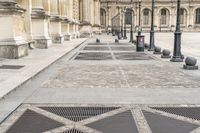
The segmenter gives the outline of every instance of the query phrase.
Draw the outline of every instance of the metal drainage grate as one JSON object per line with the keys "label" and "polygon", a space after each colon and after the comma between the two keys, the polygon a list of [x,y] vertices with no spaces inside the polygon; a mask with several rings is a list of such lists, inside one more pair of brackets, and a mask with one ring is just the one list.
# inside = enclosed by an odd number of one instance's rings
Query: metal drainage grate
{"label": "metal drainage grate", "polygon": [[63,124],[58,122],[47,117],[30,110],[28,110],[14,123],[6,133],[40,133],[57,128],[65,125]]}
{"label": "metal drainage grate", "polygon": [[115,116],[108,117],[104,119],[91,123],[86,126],[88,126],[95,129],[100,131],[104,133],[138,133],[138,130],[136,124],[132,115],[131,111],[127,111],[119,114],[113,115]]}
{"label": "metal drainage grate", "polygon": [[111,49],[114,51],[135,51],[135,48],[131,46],[115,46],[113,47],[112,45]]}
{"label": "metal drainage grate", "polygon": [[90,118],[94,116],[96,116],[110,111],[120,108],[118,107],[39,107],[42,109],[50,112],[60,116],[76,122],[79,121]]}
{"label": "metal drainage grate", "polygon": [[76,129],[72,129],[70,130],[69,130],[65,132],[62,133],[85,133]]}
{"label": "metal drainage grate", "polygon": [[107,43],[88,43],[88,45],[107,45]]}
{"label": "metal drainage grate", "polygon": [[82,52],[78,54],[75,58],[75,60],[112,60],[112,56],[111,53],[99,52]]}
{"label": "metal drainage grate", "polygon": [[126,45],[124,46],[129,45],[131,44],[128,43],[109,43],[109,45]]}
{"label": "metal drainage grate", "polygon": [[119,53],[114,53],[115,56],[117,60],[147,60],[154,59],[154,58],[144,53],[129,52],[117,52]]}
{"label": "metal drainage grate", "polygon": [[182,116],[196,120],[200,120],[200,107],[152,107],[152,109],[154,109],[169,113],[177,115]]}
{"label": "metal drainage grate", "polygon": [[2,65],[1,67],[0,65],[0,69],[20,69],[24,67],[25,66],[15,65]]}
{"label": "metal drainage grate", "polygon": [[174,119],[164,116],[156,114],[150,113],[152,112],[143,111],[143,113],[153,133],[189,133],[200,126],[196,125],[182,121]]}
{"label": "metal drainage grate", "polygon": [[100,46],[96,47],[98,46],[94,47],[95,46],[91,47],[92,46],[89,47],[87,46],[83,48],[83,50],[87,50],[100,51],[109,51],[109,47],[104,46]]}

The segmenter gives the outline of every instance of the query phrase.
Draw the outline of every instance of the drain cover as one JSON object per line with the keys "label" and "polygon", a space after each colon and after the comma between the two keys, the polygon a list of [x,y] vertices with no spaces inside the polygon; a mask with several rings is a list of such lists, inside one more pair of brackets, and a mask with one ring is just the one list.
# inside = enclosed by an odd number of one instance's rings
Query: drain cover
{"label": "drain cover", "polygon": [[62,133],[85,133],[76,129],[72,129],[70,130]]}
{"label": "drain cover", "polygon": [[24,67],[25,66],[15,65],[2,65],[1,67],[0,65],[0,69],[20,69]]}
{"label": "drain cover", "polygon": [[121,60],[147,60],[154,59],[152,57],[144,53],[129,52],[117,52],[119,53],[114,53],[114,54],[116,58],[116,59]]}
{"label": "drain cover", "polygon": [[50,112],[60,116],[76,122],[79,121],[90,118],[94,116],[96,116],[110,111],[120,108],[118,107],[39,107],[42,109]]}
{"label": "drain cover", "polygon": [[86,52],[84,53],[82,52],[78,54],[75,58],[75,60],[112,60],[112,56],[111,53],[99,52]]}
{"label": "drain cover", "polygon": [[186,117],[196,120],[200,120],[200,107],[155,107],[151,108],[154,109],[162,111],[173,114]]}
{"label": "drain cover", "polygon": [[124,112],[107,118],[91,123],[86,126],[88,126],[95,129],[100,131],[104,133],[138,133],[138,130],[133,117],[131,111],[126,111],[128,112]]}
{"label": "drain cover", "polygon": [[88,43],[88,45],[107,45],[107,43]]}
{"label": "drain cover", "polygon": [[132,44],[126,43],[109,43],[109,45],[130,45]]}
{"label": "drain cover", "polygon": [[109,47],[103,46],[95,46],[97,47],[92,46],[91,48],[91,46],[89,47],[87,46],[83,48],[83,50],[87,50],[100,51],[109,51]]}
{"label": "drain cover", "polygon": [[192,124],[182,121],[174,119],[168,117],[155,114],[151,113],[152,112],[143,111],[143,113],[153,133],[189,133],[193,130],[197,128],[198,128],[198,126],[193,124]]}
{"label": "drain cover", "polygon": [[29,110],[27,110],[11,127],[6,133],[40,133],[56,128],[63,126],[64,126],[63,124],[51,119],[44,116],[33,111]]}
{"label": "drain cover", "polygon": [[135,48],[131,46],[130,47],[128,46],[114,46],[113,48],[113,46],[110,48],[114,51],[135,51]]}

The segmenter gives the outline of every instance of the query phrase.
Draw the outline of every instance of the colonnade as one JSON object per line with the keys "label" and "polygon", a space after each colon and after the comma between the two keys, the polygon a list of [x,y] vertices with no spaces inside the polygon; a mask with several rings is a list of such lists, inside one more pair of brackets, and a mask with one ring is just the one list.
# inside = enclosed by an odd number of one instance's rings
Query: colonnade
{"label": "colonnade", "polygon": [[34,46],[34,48],[46,49],[53,44],[63,44],[64,41],[69,41],[81,37],[91,37],[95,33],[100,33],[100,0],[0,0],[0,57],[7,58],[19,58],[28,55],[28,50],[30,46]]}

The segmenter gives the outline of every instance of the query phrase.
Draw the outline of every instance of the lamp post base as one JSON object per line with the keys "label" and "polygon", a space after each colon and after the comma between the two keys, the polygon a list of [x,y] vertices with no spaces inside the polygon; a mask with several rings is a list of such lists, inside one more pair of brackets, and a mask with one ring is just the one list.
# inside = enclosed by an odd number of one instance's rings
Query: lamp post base
{"label": "lamp post base", "polygon": [[174,56],[169,60],[172,62],[183,62],[183,60],[181,56],[176,57],[178,56]]}

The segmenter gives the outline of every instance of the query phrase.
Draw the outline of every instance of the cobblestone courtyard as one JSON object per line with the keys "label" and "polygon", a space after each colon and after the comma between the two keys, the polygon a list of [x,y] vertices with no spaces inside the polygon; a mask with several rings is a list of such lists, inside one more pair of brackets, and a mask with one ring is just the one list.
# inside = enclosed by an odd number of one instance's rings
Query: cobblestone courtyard
{"label": "cobblestone courtyard", "polygon": [[[153,55],[152,52],[138,53],[135,52],[135,46],[126,40],[122,40],[119,44],[114,42],[114,37],[105,35],[99,36],[101,43],[95,44],[95,38],[89,40],[75,49],[52,65],[29,82],[23,85],[0,101],[1,114],[8,115],[8,110],[15,110],[17,104],[20,107],[0,125],[0,132],[20,133],[30,128],[29,130],[33,129],[37,132],[44,132],[48,133],[52,132],[73,133],[88,133],[93,132],[102,133],[127,133],[131,132],[138,133],[200,133],[200,126],[199,111],[200,99],[199,95],[200,91],[200,70],[188,71],[183,69],[183,63],[173,63],[166,59],[161,59],[159,55]],[[36,119],[32,120],[34,126],[30,127],[21,126],[25,123],[31,122],[29,116],[35,116]],[[42,128],[38,128],[37,121],[47,124]],[[171,112],[166,109],[162,110],[163,107],[172,108],[176,112]],[[67,115],[70,111],[75,112],[77,106],[79,113],[71,114]],[[199,58],[197,53],[192,54]],[[192,114],[196,116],[193,117],[187,114]],[[101,113],[97,113],[100,107]],[[74,119],[82,119],[78,121],[74,121]],[[71,108],[65,109],[73,106],[75,110]],[[186,55],[190,53],[186,51]],[[110,124],[115,121],[117,123]],[[18,120],[18,123],[13,123]],[[166,47],[169,45],[162,45]],[[19,131],[16,130],[18,126]],[[88,111],[89,113],[83,114]]]}

